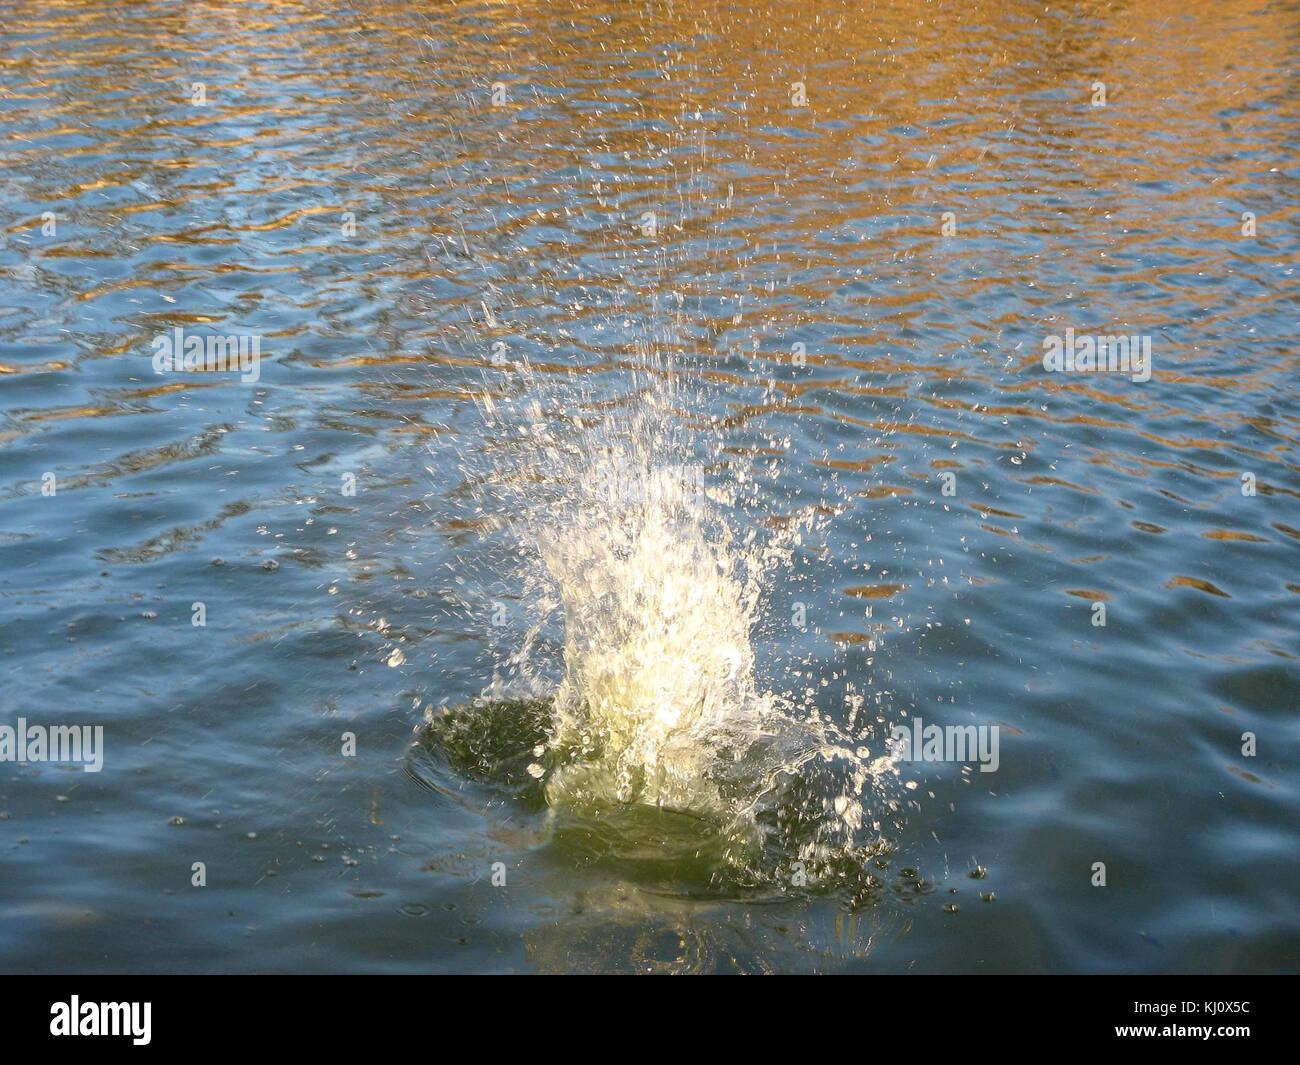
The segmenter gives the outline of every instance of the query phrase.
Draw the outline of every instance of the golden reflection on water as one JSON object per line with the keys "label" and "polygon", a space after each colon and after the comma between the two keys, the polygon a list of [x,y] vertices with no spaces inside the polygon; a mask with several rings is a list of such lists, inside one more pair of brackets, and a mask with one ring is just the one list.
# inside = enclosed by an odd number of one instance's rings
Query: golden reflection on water
{"label": "golden reflection on water", "polygon": [[[82,359],[133,358],[155,333],[183,324],[218,325],[232,310],[223,302],[120,313],[180,284],[239,279],[238,314],[275,307],[289,284],[305,288],[284,328],[266,333],[285,358],[323,373],[418,366],[472,370],[492,343],[532,337],[534,373],[599,374],[629,356],[616,319],[648,314],[665,346],[749,358],[765,369],[719,365],[702,375],[733,394],[719,430],[736,431],[776,410],[792,420],[827,419],[856,434],[854,443],[809,464],[870,478],[854,495],[886,506],[944,469],[984,469],[1086,431],[1124,442],[1078,450],[1078,463],[1136,486],[1156,471],[1185,471],[1220,492],[1236,474],[1194,458],[1216,453],[1235,466],[1274,462],[1295,473],[1296,419],[1261,412],[1256,399],[1293,377],[1298,359],[1290,342],[1254,336],[1256,321],[1276,320],[1293,265],[1273,235],[1297,225],[1292,140],[1300,104],[1287,79],[1299,32],[1291,6],[1194,1],[1029,7],[1012,3],[858,3],[678,4],[651,12],[619,3],[524,4],[170,5],[113,10],[79,3],[18,4],[14,47],[0,58],[9,110],[4,128],[10,187],[77,219],[74,234],[43,245],[15,279],[57,283],[99,328],[82,340]],[[1041,335],[1073,324],[1155,336],[1158,353],[1149,388],[1039,370]],[[433,410],[463,389],[370,378],[350,382],[361,403],[400,405],[398,433],[443,434]],[[150,379],[115,390],[113,400],[15,411],[18,426],[116,416],[170,388]],[[0,363],[4,375],[78,373],[79,359]],[[1015,511],[983,506],[984,530],[1022,544]],[[352,352],[311,353],[318,316],[354,343]],[[1012,472],[1025,485],[1099,494],[1075,477]],[[333,325],[333,307],[359,301],[377,308],[359,331]],[[809,329],[804,376],[788,374],[788,333]],[[345,210],[370,238],[355,247],[328,235]],[[426,334],[393,341],[384,328],[399,317],[428,319]],[[933,445],[923,466],[896,463],[908,437]],[[1243,243],[1238,231],[1243,210],[1261,216],[1259,238]],[[1227,529],[1217,539],[1268,544],[1268,536]],[[39,215],[9,224],[11,237],[39,230]],[[140,262],[109,277],[97,260]],[[1296,497],[1296,491],[1266,480],[1260,493]],[[331,266],[325,285],[309,279],[326,255]],[[1210,583],[1171,574],[1176,585],[1210,590]],[[883,582],[872,595],[890,597],[906,585]],[[781,453],[753,440],[748,455]],[[945,210],[958,235],[942,235]]]}

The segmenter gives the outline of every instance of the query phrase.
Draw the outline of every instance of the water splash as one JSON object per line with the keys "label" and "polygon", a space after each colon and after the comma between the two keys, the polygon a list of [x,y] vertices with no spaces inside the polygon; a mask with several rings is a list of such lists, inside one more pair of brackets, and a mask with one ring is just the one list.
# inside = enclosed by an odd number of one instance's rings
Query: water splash
{"label": "water splash", "polygon": [[865,866],[882,845],[880,814],[893,805],[885,793],[897,771],[882,747],[876,755],[808,703],[761,681],[754,640],[772,580],[790,567],[792,552],[818,519],[815,507],[765,532],[751,516],[762,495],[744,459],[723,448],[724,436],[698,386],[659,355],[643,352],[644,367],[627,372],[619,395],[601,398],[574,376],[558,384],[524,369],[518,399],[487,393],[478,399],[491,447],[465,463],[484,521],[517,544],[517,581],[533,620],[482,696],[469,707],[427,711],[427,742],[452,764],[546,805],[551,836],[577,851],[625,861],[691,867],[709,884],[814,887],[849,877],[870,878]]}

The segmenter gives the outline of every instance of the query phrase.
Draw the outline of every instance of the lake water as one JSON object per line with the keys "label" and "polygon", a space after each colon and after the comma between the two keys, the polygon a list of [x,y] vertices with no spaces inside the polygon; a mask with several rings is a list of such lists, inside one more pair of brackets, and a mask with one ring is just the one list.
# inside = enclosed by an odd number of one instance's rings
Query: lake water
{"label": "lake water", "polygon": [[[1299,3],[757,3],[86,4],[19,0],[0,12],[0,630],[5,664],[0,726],[102,726],[102,770],[30,757],[0,761],[0,967],[7,971],[1019,971],[1232,972],[1300,969],[1300,700]],[[890,731],[917,722],[997,742],[997,759],[908,760]],[[1150,358],[1118,370],[1048,369],[1044,353],[1114,335]],[[172,368],[162,357],[177,338],[245,345],[247,372]]]}

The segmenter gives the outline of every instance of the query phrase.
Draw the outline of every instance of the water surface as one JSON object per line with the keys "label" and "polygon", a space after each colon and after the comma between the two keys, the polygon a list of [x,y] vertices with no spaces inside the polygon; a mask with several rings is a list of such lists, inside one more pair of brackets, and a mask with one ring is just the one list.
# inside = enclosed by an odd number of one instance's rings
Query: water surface
{"label": "water surface", "polygon": [[[1300,966],[1296,830],[1300,600],[1297,309],[1300,6],[1293,2],[620,4],[591,3],[4,4],[0,91],[0,629],[6,664],[0,720],[104,726],[105,767],[0,763],[0,967],[12,971],[1293,971]],[[639,471],[699,469],[711,517],[690,552],[721,543],[719,525],[789,553],[760,569],[754,600],[695,633],[683,664],[735,650],[747,698],[780,697],[789,729],[769,730],[783,844],[748,856],[737,876],[698,802],[573,811],[526,771],[549,718],[505,711],[469,731],[486,749],[461,762],[425,721],[528,673],[558,684],[575,600],[550,611],[535,533],[615,523],[579,489],[612,450]],[[865,815],[803,886],[787,867],[844,818],[845,779],[880,755],[888,727],[913,720],[1000,728],[1000,767],[902,762],[861,791]],[[152,340],[179,327],[189,335],[259,337],[260,373],[154,373]],[[1151,376],[1045,371],[1043,339],[1066,333],[1149,337]],[[583,462],[528,478],[530,401]],[[799,762],[814,720],[854,757]],[[672,383],[652,440],[637,432],[647,395]]]}

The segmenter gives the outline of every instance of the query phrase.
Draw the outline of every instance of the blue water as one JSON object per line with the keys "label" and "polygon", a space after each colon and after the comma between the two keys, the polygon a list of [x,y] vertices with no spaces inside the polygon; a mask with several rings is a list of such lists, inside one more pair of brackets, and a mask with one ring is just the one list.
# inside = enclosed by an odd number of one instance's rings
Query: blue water
{"label": "blue water", "polygon": [[[5,661],[0,724],[102,725],[104,767],[0,761],[0,967],[6,971],[1294,971],[1300,967],[1300,641],[1300,401],[1296,273],[1300,250],[1300,4],[1191,1],[1055,8],[1006,2],[639,5],[574,3],[5,4],[0,89],[0,631]],[[439,763],[422,743],[424,710],[473,701],[519,649],[526,601],[510,540],[475,477],[501,442],[473,397],[524,400],[544,381],[579,420],[627,393],[649,345],[699,401],[677,415],[714,453],[710,484],[753,471],[739,529],[777,530],[811,507],[818,523],[764,588],[754,640],[762,682],[847,729],[848,684],[865,700],[869,748],[899,721],[999,728],[1000,766],[908,762],[884,791],[861,885],[789,892],[719,880],[705,856],[652,860],[678,826],[631,822],[610,846],[565,837],[521,794]],[[1046,371],[1043,340],[1066,333],[1149,337],[1151,375]],[[154,370],[154,338],[185,335],[259,338],[258,376]]]}

